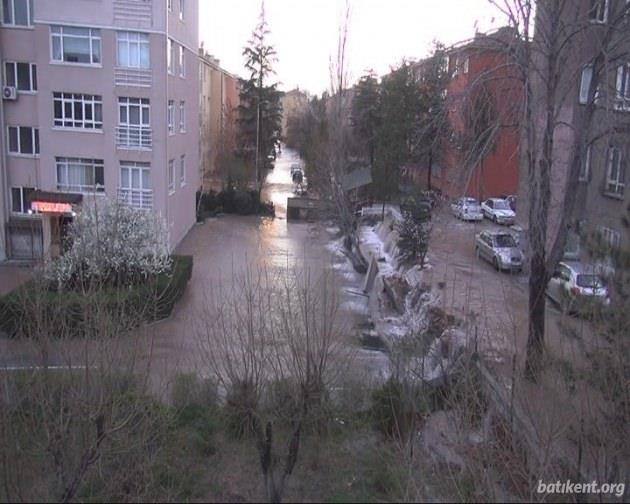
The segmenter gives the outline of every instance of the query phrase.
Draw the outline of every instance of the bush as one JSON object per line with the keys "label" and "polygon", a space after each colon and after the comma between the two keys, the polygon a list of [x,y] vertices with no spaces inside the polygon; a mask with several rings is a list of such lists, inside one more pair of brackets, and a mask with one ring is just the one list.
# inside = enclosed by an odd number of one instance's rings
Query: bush
{"label": "bush", "polygon": [[397,380],[390,378],[383,386],[373,391],[371,413],[376,429],[388,437],[402,441],[412,434],[417,424],[418,416],[427,411],[426,403],[415,388],[405,385]]}
{"label": "bush", "polygon": [[48,289],[38,280],[32,280],[0,299],[0,330],[12,336],[28,333],[29,325],[41,322],[47,332],[52,335],[89,335],[91,324],[91,317],[95,312],[95,307],[103,309],[124,329],[131,329],[144,321],[149,322],[166,318],[170,315],[175,304],[183,294],[192,274],[193,260],[192,256],[172,256],[172,268],[170,273],[164,273],[149,279],[143,283],[125,287],[106,287],[88,294],[78,291],[59,291]]}
{"label": "bush", "polygon": [[219,212],[232,213],[236,213],[242,215],[258,215],[275,216],[275,211],[273,203],[260,201],[258,193],[256,190],[247,191],[230,187],[216,194],[213,190],[206,193],[197,193],[198,213],[197,218],[202,221],[204,217],[215,215]]}

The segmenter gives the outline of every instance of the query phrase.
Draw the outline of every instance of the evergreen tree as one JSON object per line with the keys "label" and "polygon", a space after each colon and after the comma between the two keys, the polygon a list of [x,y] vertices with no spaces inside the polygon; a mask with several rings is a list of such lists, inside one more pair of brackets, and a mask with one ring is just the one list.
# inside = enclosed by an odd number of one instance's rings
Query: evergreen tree
{"label": "evergreen tree", "polygon": [[356,86],[352,106],[351,122],[355,137],[364,149],[369,159],[370,165],[374,164],[377,140],[381,123],[380,94],[380,87],[377,79],[372,70],[362,77]]}
{"label": "evergreen tree", "polygon": [[256,171],[256,183],[259,191],[265,169],[271,168],[280,144],[282,112],[280,98],[280,93],[277,89],[277,83],[268,84],[268,78],[275,73],[272,66],[277,59],[274,47],[267,42],[269,31],[265,16],[264,4],[262,5],[259,21],[248,44],[242,52],[245,59],[245,67],[249,72],[249,78],[240,80],[241,86],[239,112],[239,148],[240,154]]}

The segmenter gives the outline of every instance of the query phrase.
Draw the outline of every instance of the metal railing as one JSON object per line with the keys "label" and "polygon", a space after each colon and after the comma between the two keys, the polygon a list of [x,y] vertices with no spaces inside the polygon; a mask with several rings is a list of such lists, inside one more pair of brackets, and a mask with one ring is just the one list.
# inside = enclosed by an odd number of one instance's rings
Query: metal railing
{"label": "metal railing", "polygon": [[153,191],[150,189],[140,189],[118,188],[118,200],[122,203],[136,208],[148,210],[152,209],[153,197]]}
{"label": "metal railing", "polygon": [[152,74],[151,69],[120,67],[116,67],[114,70],[115,84],[118,86],[128,86],[147,87],[151,87],[152,83]]}
{"label": "metal railing", "polygon": [[131,149],[150,150],[152,147],[152,128],[141,126],[120,126],[116,128],[116,145],[120,148]]}
{"label": "metal railing", "polygon": [[117,23],[122,23],[131,26],[140,28],[143,27],[148,28],[152,26],[152,10],[153,12],[152,0],[114,0],[113,2],[114,12],[114,21]]}

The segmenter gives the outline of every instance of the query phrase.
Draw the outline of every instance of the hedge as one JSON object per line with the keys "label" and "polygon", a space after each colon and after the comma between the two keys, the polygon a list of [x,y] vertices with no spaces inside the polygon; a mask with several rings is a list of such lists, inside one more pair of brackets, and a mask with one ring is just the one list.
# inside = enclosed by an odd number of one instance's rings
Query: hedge
{"label": "hedge", "polygon": [[94,316],[104,309],[107,314],[106,320],[116,320],[116,329],[130,329],[139,325],[142,321],[149,322],[167,318],[171,313],[176,302],[181,298],[192,275],[193,260],[192,256],[173,256],[173,267],[171,273],[161,275],[125,289],[115,288],[104,289],[87,295],[77,291],[58,292],[43,290],[36,280],[31,280],[0,299],[0,330],[13,337],[43,329],[53,335],[88,335],[94,328],[91,322]]}

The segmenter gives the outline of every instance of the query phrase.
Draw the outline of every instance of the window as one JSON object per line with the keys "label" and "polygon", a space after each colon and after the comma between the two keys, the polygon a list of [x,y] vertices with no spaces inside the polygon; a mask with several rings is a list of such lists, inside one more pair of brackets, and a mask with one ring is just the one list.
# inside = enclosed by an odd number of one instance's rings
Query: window
{"label": "window", "polygon": [[17,88],[20,92],[33,92],[37,91],[37,78],[36,65],[31,63],[11,62],[5,62],[5,85]]}
{"label": "window", "polygon": [[590,0],[589,20],[594,23],[606,23],[608,18],[609,0]]}
{"label": "window", "polygon": [[136,32],[130,32],[125,31],[121,32],[117,32],[117,63],[119,67],[134,68],[139,68],[146,69],[150,68],[150,46],[148,34]]}
{"label": "window", "polygon": [[12,187],[11,190],[12,208],[12,212],[17,213],[28,213],[30,209],[30,196],[34,189],[35,188],[23,187]]}
{"label": "window", "polygon": [[619,65],[617,69],[616,90],[616,104],[614,108],[626,110],[630,110],[630,63]]}
{"label": "window", "polygon": [[174,106],[174,101],[169,99],[168,104],[168,110],[167,114],[168,124],[168,130],[169,134],[174,134],[174,113],[175,115]]}
{"label": "window", "polygon": [[2,0],[2,17],[4,25],[23,26],[31,26],[32,20],[33,5],[32,0]]}
{"label": "window", "polygon": [[167,66],[169,74],[175,74],[175,44],[172,39],[168,38],[167,41]]}
{"label": "window", "polygon": [[20,126],[9,126],[8,129],[9,142],[8,142],[10,154],[24,155],[39,155],[39,130],[36,128]]}
{"label": "window", "polygon": [[185,77],[185,51],[184,47],[180,45],[179,48],[179,73],[180,77]]}
{"label": "window", "polygon": [[185,155],[182,155],[180,159],[180,187],[184,186],[186,182],[185,169]]}
{"label": "window", "polygon": [[592,147],[589,145],[586,150],[584,159],[583,159],[581,168],[579,176],[579,181],[584,182],[588,182],[590,177],[590,170],[592,151]]}
{"label": "window", "polygon": [[150,148],[152,144],[150,121],[150,100],[143,98],[136,98],[120,97],[118,101],[119,103],[119,126],[117,136],[117,142],[118,146],[145,148]]}
{"label": "window", "polygon": [[593,66],[589,64],[584,66],[582,72],[580,84],[579,97],[579,104],[587,104],[589,99],[590,88],[592,80],[593,72]]}
{"label": "window", "polygon": [[172,0],[167,0],[167,5],[169,13],[170,12],[172,11]]}
{"label": "window", "polygon": [[56,157],[57,183],[57,189],[61,191],[89,193],[96,192],[104,192],[104,167],[103,160]]}
{"label": "window", "polygon": [[63,128],[75,128],[91,130],[102,130],[103,125],[102,114],[102,97],[97,95],[88,95],[72,93],[53,92],[54,119],[53,126]]}
{"label": "window", "polygon": [[183,21],[185,17],[185,0],[179,0],[179,19]]}
{"label": "window", "polygon": [[186,132],[186,118],[185,101],[180,101],[179,109],[180,111],[180,122],[179,126],[181,134]]}
{"label": "window", "polygon": [[51,34],[52,60],[56,62],[91,64],[95,65],[101,63],[101,38],[99,29],[69,27],[63,26],[50,26]]}
{"label": "window", "polygon": [[463,73],[466,74],[469,72],[469,56],[465,57],[463,64]]}
{"label": "window", "polygon": [[148,209],[152,208],[152,192],[150,182],[150,167],[149,163],[130,162],[124,161],[120,163],[120,183],[119,200],[129,205],[137,208]]}
{"label": "window", "polygon": [[603,226],[599,226],[598,230],[602,244],[607,246],[611,250],[616,250],[619,248],[621,240],[621,234],[617,231]]}
{"label": "window", "polygon": [[168,186],[169,194],[173,194],[175,191],[175,185],[174,164],[174,160],[170,160],[168,166]]}
{"label": "window", "polygon": [[621,150],[615,147],[610,147],[608,151],[608,156],[607,171],[604,191],[607,195],[611,195],[615,197],[619,197],[623,196],[625,187],[625,165]]}

